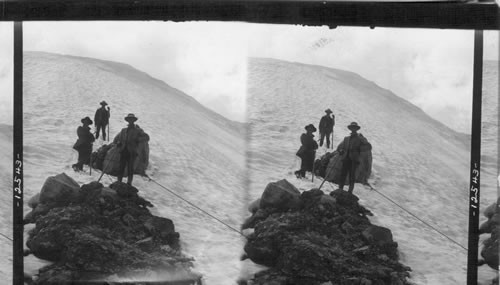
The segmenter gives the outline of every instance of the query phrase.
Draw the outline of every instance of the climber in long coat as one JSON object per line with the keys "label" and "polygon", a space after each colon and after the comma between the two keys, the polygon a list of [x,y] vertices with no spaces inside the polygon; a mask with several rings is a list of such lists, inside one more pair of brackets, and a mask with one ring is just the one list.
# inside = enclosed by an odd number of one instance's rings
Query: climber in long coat
{"label": "climber in long coat", "polygon": [[118,181],[122,181],[125,168],[127,168],[127,176],[128,174],[127,184],[132,185],[133,176],[134,172],[134,164],[136,159],[138,155],[138,147],[139,143],[145,141],[149,141],[149,136],[140,128],[133,123],[139,119],[134,114],[130,113],[124,118],[128,122],[128,126],[122,129],[120,133],[115,137],[113,142],[117,145],[120,156],[120,164],[118,177]]}
{"label": "climber in long coat", "polygon": [[300,138],[301,142],[301,146],[297,154],[301,159],[301,165],[300,170],[295,171],[295,175],[299,178],[304,178],[306,171],[312,171],[314,162],[316,149],[318,149],[318,145],[314,138],[314,134],[313,133],[317,131],[314,125],[310,124],[305,127],[306,133],[303,133]]}
{"label": "climber in long coat", "polygon": [[103,140],[106,140],[106,127],[109,123],[110,113],[110,107],[106,108],[107,104],[108,105],[106,101],[102,101],[101,103],[100,101],[101,107],[96,110],[94,118],[96,130],[96,137],[94,138],[98,139],[99,138],[99,134],[102,128],[102,136]]}
{"label": "climber in long coat", "polygon": [[343,190],[347,176],[349,174],[349,187],[348,192],[352,193],[354,189],[356,169],[360,163],[361,146],[368,143],[366,139],[361,135],[356,132],[361,128],[355,121],[346,127],[351,131],[350,135],[345,137],[343,141],[338,145],[337,150],[341,156],[342,166],[340,178],[339,189]]}
{"label": "climber in long coat", "polygon": [[78,162],[72,165],[72,167],[75,171],[79,171],[83,170],[83,164],[90,165],[90,158],[92,151],[92,144],[95,140],[95,139],[90,130],[89,126],[93,124],[93,121],[88,117],[84,117],[86,118],[81,119],[82,125],[77,128],[78,139],[73,148],[78,151]]}
{"label": "climber in long coat", "polygon": [[[322,146],[325,138],[326,136],[326,143],[328,149],[330,146],[330,136],[333,132],[333,130],[335,123],[335,116],[331,113],[334,113],[329,109],[325,110],[326,114],[321,119],[319,125],[320,140],[320,144],[318,145]],[[330,114],[332,114],[331,116],[330,118]]]}

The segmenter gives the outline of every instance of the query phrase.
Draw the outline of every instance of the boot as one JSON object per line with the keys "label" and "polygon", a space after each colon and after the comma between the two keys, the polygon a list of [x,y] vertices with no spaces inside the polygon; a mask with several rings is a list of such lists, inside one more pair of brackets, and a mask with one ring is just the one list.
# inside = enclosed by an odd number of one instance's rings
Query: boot
{"label": "boot", "polygon": [[348,191],[351,195],[353,193],[354,185],[349,185]]}
{"label": "boot", "polygon": [[133,174],[129,174],[128,176],[127,183],[128,185],[132,186],[133,176]]}

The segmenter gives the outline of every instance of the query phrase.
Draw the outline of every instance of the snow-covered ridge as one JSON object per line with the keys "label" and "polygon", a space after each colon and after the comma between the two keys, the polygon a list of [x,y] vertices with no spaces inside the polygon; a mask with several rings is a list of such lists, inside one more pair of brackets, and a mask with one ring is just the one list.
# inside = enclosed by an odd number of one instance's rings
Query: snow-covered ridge
{"label": "snow-covered ridge", "polygon": [[[245,172],[245,140],[243,124],[230,121],[203,106],[187,95],[127,65],[92,59],[27,51],[24,55],[24,128],[25,196],[29,198],[40,189],[47,177],[65,172],[81,184],[98,179],[100,174],[96,171],[77,174],[69,167],[76,161],[77,153],[71,148],[76,139],[76,128],[81,124],[79,119],[88,116],[92,118],[101,100],[106,100],[111,108],[110,131],[112,139],[126,124],[123,117],[132,112],[140,119],[136,122],[150,135],[150,166],[147,172],[154,180],[237,229],[243,217],[245,190],[243,181]],[[133,185],[143,191],[142,195],[156,206],[153,212],[157,215],[167,217],[173,220],[180,235],[184,250],[196,259],[196,267],[205,277],[208,284],[232,284],[239,274],[238,260],[241,249],[241,237],[170,193],[147,179],[136,176]],[[100,180],[107,186],[115,179],[106,175]],[[104,142],[100,140],[94,144],[94,149]]]}
{"label": "snow-covered ridge", "polygon": [[185,93],[169,85],[163,81],[153,77],[147,73],[134,68],[128,64],[112,61],[86,57],[52,53],[40,51],[25,51],[23,54],[25,60],[30,60],[35,57],[39,60],[49,60],[62,61],[64,58],[69,63],[75,64],[82,67],[86,64],[95,67],[97,72],[109,73],[121,77],[126,80],[144,85],[153,86],[167,93],[171,96],[174,96],[185,104],[190,106],[201,112],[209,113],[209,119],[213,120],[220,124],[224,124],[226,127],[231,128],[240,132],[243,132],[244,124],[234,121],[228,119],[210,109],[209,109],[202,105],[192,97]]}
{"label": "snow-covered ridge", "polygon": [[[346,126],[354,120],[362,126],[360,132],[373,144],[373,172],[371,182],[375,188],[412,213],[438,229],[461,245],[467,246],[468,195],[470,158],[470,136],[456,132],[430,117],[421,110],[405,100],[354,73],[319,66],[288,62],[272,59],[252,58],[249,63],[248,96],[249,136],[248,163],[251,183],[249,191],[252,198],[257,198],[268,182],[286,178],[304,191],[319,185],[305,181],[297,181],[292,174],[300,164],[294,154],[300,145],[299,137],[308,123],[317,125],[326,108],[331,108],[336,116],[336,126],[334,130],[334,147],[349,133]],[[390,228],[399,244],[404,263],[413,268],[413,280],[418,284],[461,284],[465,278],[466,251],[411,216],[375,192],[358,185],[354,193],[360,196],[362,204],[375,213],[375,223]],[[487,206],[496,192],[490,193],[495,186],[485,187],[482,205]],[[324,148],[318,151],[317,156],[325,152]]]}
{"label": "snow-covered ridge", "polygon": [[[2,215],[0,215],[0,233],[12,239],[13,220],[12,218],[13,204],[12,196],[13,174],[13,125],[0,124],[0,183],[2,195],[0,201],[0,207]],[[0,278],[6,282],[4,283],[12,283],[12,242],[3,236],[0,236]]]}
{"label": "snow-covered ridge", "polygon": [[[261,194],[267,183],[286,178],[304,191],[314,184],[296,180],[293,175],[297,162],[295,155],[304,125],[311,123],[317,125],[326,108],[332,108],[336,116],[334,146],[349,132],[345,127],[353,120],[362,126],[361,132],[373,143],[374,175],[371,181],[376,188],[466,246],[467,205],[469,162],[469,136],[455,132],[433,119],[405,100],[351,72],[270,59],[250,59],[248,87],[248,130],[241,124],[232,122],[206,108],[187,95],[125,64],[92,59],[26,51],[24,59],[24,122],[25,198],[39,191],[46,177],[65,171],[81,183],[97,180],[99,173],[74,174],[69,166],[76,161],[76,154],[71,148],[76,138],[76,129],[84,115],[92,117],[101,100],[106,100],[111,106],[111,136],[115,135],[125,124],[122,117],[133,111],[139,118],[138,124],[150,135],[151,165],[148,174],[164,185],[236,228],[243,222],[248,201]],[[156,214],[171,218],[175,223],[186,251],[195,258],[197,269],[205,275],[207,284],[233,284],[240,271],[239,257],[243,246],[241,237],[145,179],[136,176],[134,184],[144,191],[143,196],[157,205]],[[463,284],[466,258],[462,250],[404,213],[373,192],[357,186],[355,194],[360,196],[362,204],[376,214],[374,223],[391,228],[400,246],[404,263],[412,267],[416,284]],[[112,178],[104,176],[102,182],[109,184]]]}

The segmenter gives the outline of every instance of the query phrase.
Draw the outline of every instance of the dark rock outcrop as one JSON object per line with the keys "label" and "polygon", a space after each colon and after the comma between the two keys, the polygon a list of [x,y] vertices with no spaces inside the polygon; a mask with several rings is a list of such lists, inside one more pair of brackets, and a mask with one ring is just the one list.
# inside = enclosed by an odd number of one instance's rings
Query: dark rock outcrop
{"label": "dark rock outcrop", "polygon": [[256,200],[251,203],[250,204],[248,207],[249,212],[253,214],[259,210],[260,204],[260,198]]}
{"label": "dark rock outcrop", "polygon": [[[500,228],[500,196],[496,202],[487,207],[483,213],[489,219],[482,224],[479,229],[479,234],[490,234],[490,237],[485,240],[482,248],[480,253],[483,260],[479,261],[479,265],[486,264],[495,270],[498,270],[499,262],[499,250]],[[498,284],[498,278],[493,281],[494,284]]]}
{"label": "dark rock outcrop", "polygon": [[80,198],[80,187],[78,183],[64,173],[62,173],[55,176],[48,177],[44,183],[40,192],[35,195],[29,200],[28,204],[33,210],[25,216],[24,221],[25,224],[30,223],[34,223],[39,216],[44,215],[51,209],[55,207],[62,207],[78,201]]}
{"label": "dark rock outcrop", "polygon": [[241,229],[253,228],[257,222],[264,219],[269,215],[277,211],[286,211],[302,207],[301,203],[300,192],[297,188],[285,179],[278,181],[269,183],[266,187],[262,195],[258,200],[253,202],[249,207],[249,210],[254,214],[244,222]]}
{"label": "dark rock outcrop", "polygon": [[[69,203],[66,195],[52,195],[49,202],[37,205],[30,215],[29,221],[37,224],[30,232],[26,244],[32,254],[39,258],[55,262],[39,270],[39,274],[34,279],[34,284],[73,282],[104,279],[112,275],[125,276],[130,272],[162,270],[175,272],[176,276],[183,276],[187,279],[200,279],[191,270],[193,260],[184,256],[181,252],[179,244],[179,236],[172,221],[166,218],[153,216],[148,209],[152,204],[138,195],[138,189],[121,182],[115,182],[108,188],[96,181],[79,187],[77,192],[71,192],[72,202]],[[49,189],[47,193],[60,192]]]}
{"label": "dark rock outcrop", "polygon": [[63,173],[60,174],[47,178],[40,192],[39,199],[39,203],[44,204],[48,204],[58,206],[64,206],[76,200],[80,187],[78,183],[70,177]]}
{"label": "dark rock outcrop", "polygon": [[267,208],[276,208],[281,210],[296,209],[300,208],[300,191],[293,185],[285,179],[278,181],[269,183],[266,187],[262,196],[260,200],[260,208],[264,209]]}
{"label": "dark rock outcrop", "polygon": [[393,241],[392,234],[389,229],[371,224],[367,216],[370,212],[360,205],[356,196],[347,192],[338,190],[328,195],[317,189],[312,189],[299,195],[300,205],[299,209],[259,208],[247,222],[245,226],[254,228],[254,232],[250,235],[244,248],[246,256],[254,262],[271,268],[257,273],[251,280],[250,284],[308,284],[312,285],[327,284],[409,284],[407,280],[410,269],[398,262],[397,243]]}
{"label": "dark rock outcrop", "polygon": [[28,202],[28,206],[33,209],[37,207],[37,205],[41,202],[39,201],[40,197],[40,193],[35,194],[33,197],[30,198]]}

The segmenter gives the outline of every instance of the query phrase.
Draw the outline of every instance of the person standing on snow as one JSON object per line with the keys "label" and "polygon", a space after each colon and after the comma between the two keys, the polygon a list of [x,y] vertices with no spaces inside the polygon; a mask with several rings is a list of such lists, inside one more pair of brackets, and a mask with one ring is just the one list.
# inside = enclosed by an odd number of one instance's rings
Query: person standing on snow
{"label": "person standing on snow", "polygon": [[356,122],[352,122],[351,124],[346,127],[351,131],[350,136],[346,136],[342,142],[338,145],[337,150],[341,156],[342,166],[340,178],[339,189],[342,190],[344,186],[347,175],[349,175],[349,187],[348,192],[352,194],[354,187],[355,181],[355,177],[356,169],[360,163],[361,146],[368,143],[366,139],[361,135],[356,132],[361,128]]}
{"label": "person standing on snow", "polygon": [[102,107],[96,110],[94,118],[96,130],[96,134],[95,138],[98,139],[99,137],[100,130],[102,129],[102,136],[103,140],[106,140],[106,127],[109,123],[110,114],[110,110],[109,105],[107,109],[106,107],[108,105],[104,100],[100,102],[101,106]]}
{"label": "person standing on snow", "polygon": [[[331,113],[334,113],[329,109],[325,110],[326,114],[321,119],[319,124],[320,140],[320,144],[318,145],[322,146],[324,141],[325,136],[326,140],[327,148],[331,147],[330,146],[330,136],[333,132],[333,128],[335,124],[335,116]],[[330,117],[330,114],[332,114],[332,117]],[[333,141],[332,143],[332,148],[333,146]]]}
{"label": "person standing on snow", "polygon": [[128,127],[122,129],[120,133],[114,138],[113,142],[117,145],[120,156],[120,163],[119,168],[118,181],[122,181],[125,168],[127,168],[127,176],[128,174],[127,184],[132,185],[133,176],[134,172],[134,164],[136,159],[138,155],[138,147],[139,143],[145,141],[149,141],[149,136],[142,129],[138,127],[133,123],[139,119],[133,114],[131,113],[124,118],[128,123]]}
{"label": "person standing on snow", "polygon": [[305,127],[306,133],[303,133],[300,138],[301,142],[301,146],[296,155],[301,158],[301,165],[300,170],[295,171],[296,178],[304,178],[306,171],[312,171],[314,162],[316,149],[318,148],[318,145],[314,138],[313,132],[316,132],[316,128],[311,123]]}
{"label": "person standing on snow", "polygon": [[78,139],[74,145],[73,148],[78,151],[78,162],[72,165],[72,167],[75,171],[79,171],[83,170],[83,165],[85,164],[89,165],[90,161],[90,157],[92,152],[92,143],[96,140],[90,131],[89,125],[93,124],[92,120],[88,117],[84,117],[81,121],[83,125],[78,127],[77,130]]}

